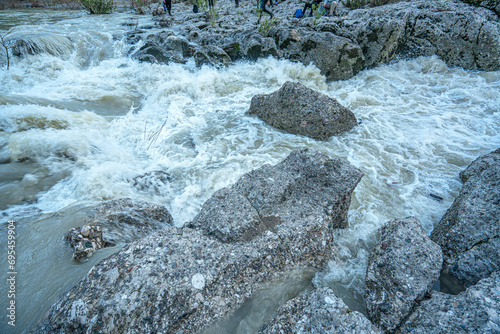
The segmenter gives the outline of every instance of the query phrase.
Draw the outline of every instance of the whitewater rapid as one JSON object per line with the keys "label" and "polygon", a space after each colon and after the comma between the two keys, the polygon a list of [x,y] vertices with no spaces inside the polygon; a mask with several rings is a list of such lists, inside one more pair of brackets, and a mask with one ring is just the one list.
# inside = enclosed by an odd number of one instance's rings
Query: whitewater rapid
{"label": "whitewater rapid", "polygon": [[[349,216],[350,228],[337,232],[339,256],[331,261],[325,271],[316,275],[311,282],[317,286],[330,285],[351,307],[362,311],[360,300],[367,257],[378,228],[389,219],[416,216],[428,232],[436,225],[462,187],[458,175],[473,159],[500,147],[500,72],[482,72],[451,68],[436,57],[402,60],[362,72],[350,80],[328,83],[315,67],[270,58],[252,62],[239,62],[222,69],[204,66],[198,69],[192,60],[185,64],[158,64],[140,63],[127,57],[132,48],[122,36],[131,29],[125,24],[131,20],[146,24],[147,19],[123,13],[104,16],[91,16],[79,11],[50,13],[40,10],[38,16],[20,11],[0,12],[0,33],[13,27],[12,38],[29,38],[45,50],[40,54],[11,59],[9,71],[0,60],[0,207],[2,211],[0,272],[2,283],[6,274],[6,242],[7,220],[17,221],[18,331],[22,332],[36,323],[54,300],[84,276],[92,265],[120,248],[105,249],[85,264],[75,264],[62,238],[69,228],[78,226],[77,209],[106,200],[127,197],[160,203],[166,205],[178,227],[191,220],[214,191],[232,184],[245,173],[266,164],[277,164],[294,149],[313,148],[333,157],[344,158],[366,173],[353,195]],[[253,95],[273,92],[290,79],[333,97],[353,111],[360,123],[352,131],[324,142],[282,132],[246,114]],[[136,187],[132,179],[152,171],[165,171],[170,177],[170,181],[153,180],[150,188]],[[6,286],[0,283],[0,296],[6,295]],[[2,321],[1,329],[12,330]]]}

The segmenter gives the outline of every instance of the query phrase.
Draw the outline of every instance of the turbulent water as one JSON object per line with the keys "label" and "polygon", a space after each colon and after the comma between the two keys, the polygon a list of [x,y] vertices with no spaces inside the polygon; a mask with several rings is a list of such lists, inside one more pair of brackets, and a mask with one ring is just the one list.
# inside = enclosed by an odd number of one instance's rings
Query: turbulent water
{"label": "turbulent water", "polygon": [[[25,332],[40,319],[54,300],[83,277],[94,264],[118,249],[105,249],[85,264],[76,264],[62,238],[67,230],[81,222],[74,214],[80,207],[110,199],[129,197],[165,204],[179,226],[192,219],[215,190],[231,185],[243,174],[262,165],[278,163],[293,150],[309,147],[331,156],[344,158],[364,172],[365,176],[354,192],[349,213],[350,229],[338,232],[339,255],[311,281],[317,286],[329,285],[353,308],[362,311],[360,300],[367,257],[378,227],[390,219],[415,215],[429,233],[462,187],[457,174],[476,158],[500,147],[500,72],[480,72],[451,68],[435,57],[404,60],[362,72],[351,80],[327,83],[317,68],[269,58],[255,62],[240,62],[223,69],[207,67],[197,68],[194,63],[165,65],[141,63],[128,58],[131,47],[124,42],[123,35],[129,28],[124,23],[150,24],[149,18],[133,17],[129,14],[90,16],[82,12],[24,11],[2,11],[0,15],[0,34],[12,29],[6,40],[24,38],[44,52],[20,59],[12,57],[7,71],[5,57],[0,57],[0,209],[4,211],[0,227],[1,331],[14,331],[7,323],[7,220],[16,220],[16,332]],[[360,122],[359,126],[344,135],[323,142],[281,132],[246,114],[253,95],[273,92],[288,80],[297,81],[331,96],[352,110]],[[132,179],[147,172],[160,170],[170,174],[171,182],[154,184],[147,188],[134,186]],[[257,304],[250,308],[248,318],[267,311]]]}

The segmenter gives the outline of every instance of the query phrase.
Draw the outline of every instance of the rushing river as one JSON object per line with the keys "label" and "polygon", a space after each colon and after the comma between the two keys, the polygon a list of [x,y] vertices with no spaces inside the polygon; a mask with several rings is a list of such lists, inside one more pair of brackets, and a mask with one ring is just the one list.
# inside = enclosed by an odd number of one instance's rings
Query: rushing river
{"label": "rushing river", "polygon": [[[254,62],[240,62],[223,69],[207,67],[197,68],[194,63],[165,65],[141,63],[128,58],[130,47],[122,38],[133,15],[124,13],[104,16],[91,16],[79,11],[0,11],[0,34],[14,28],[8,38],[30,38],[46,52],[21,59],[12,57],[7,71],[5,57],[0,58],[0,208],[2,212],[0,230],[0,332],[25,332],[40,319],[54,300],[84,276],[98,261],[116,251],[117,247],[103,250],[86,263],[76,264],[63,240],[64,232],[79,225],[78,208],[105,200],[127,197],[162,203],[168,208],[178,227],[192,219],[215,190],[233,184],[241,175],[264,164],[276,164],[293,150],[309,147],[331,156],[344,158],[364,172],[365,176],[354,192],[349,214],[350,228],[338,232],[339,256],[311,280],[315,286],[330,285],[352,308],[363,311],[360,302],[367,257],[378,227],[389,219],[416,216],[429,233],[461,189],[458,173],[477,157],[500,147],[500,72],[480,72],[451,68],[435,57],[406,60],[364,71],[348,81],[327,82],[315,67],[270,59]],[[355,113],[361,125],[349,132],[324,142],[284,133],[246,114],[253,95],[273,92],[288,80],[297,81],[336,99]],[[9,220],[16,220],[16,328],[7,325],[8,290],[7,235]],[[162,170],[171,176],[171,182],[146,188],[134,188],[133,178],[146,172]],[[132,18],[138,24],[152,24],[149,16]],[[267,313],[254,300],[253,313]]]}

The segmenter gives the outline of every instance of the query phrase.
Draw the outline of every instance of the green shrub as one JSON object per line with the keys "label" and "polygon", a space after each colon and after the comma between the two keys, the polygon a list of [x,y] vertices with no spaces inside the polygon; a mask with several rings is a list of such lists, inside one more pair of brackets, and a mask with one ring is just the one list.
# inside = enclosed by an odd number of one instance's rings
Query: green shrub
{"label": "green shrub", "polygon": [[79,0],[80,4],[86,8],[91,14],[108,14],[112,12],[114,8],[115,5],[113,0]]}

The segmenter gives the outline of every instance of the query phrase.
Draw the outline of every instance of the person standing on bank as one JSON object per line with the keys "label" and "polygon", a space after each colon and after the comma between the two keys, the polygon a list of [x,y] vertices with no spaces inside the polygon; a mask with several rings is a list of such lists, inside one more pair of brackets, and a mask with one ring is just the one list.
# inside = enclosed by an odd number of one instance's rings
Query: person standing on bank
{"label": "person standing on bank", "polygon": [[257,24],[260,24],[260,21],[262,16],[264,12],[270,15],[271,20],[274,16],[273,13],[266,9],[266,4],[268,0],[257,0],[257,11],[258,19]]}
{"label": "person standing on bank", "polygon": [[169,12],[167,13],[171,16],[172,16],[171,11],[171,7],[172,5],[171,0],[163,0],[163,8]]}
{"label": "person standing on bank", "polygon": [[333,16],[334,12],[338,5],[338,2],[331,0],[325,0],[324,4],[322,5],[327,9],[329,9],[329,11],[328,15]]}
{"label": "person standing on bank", "polygon": [[317,8],[320,4],[321,4],[322,0],[314,0],[311,2],[309,2],[305,4],[303,11],[303,16],[306,16],[306,11],[309,7],[311,10],[310,16],[314,16],[313,15],[314,8],[313,7],[315,4]]}

